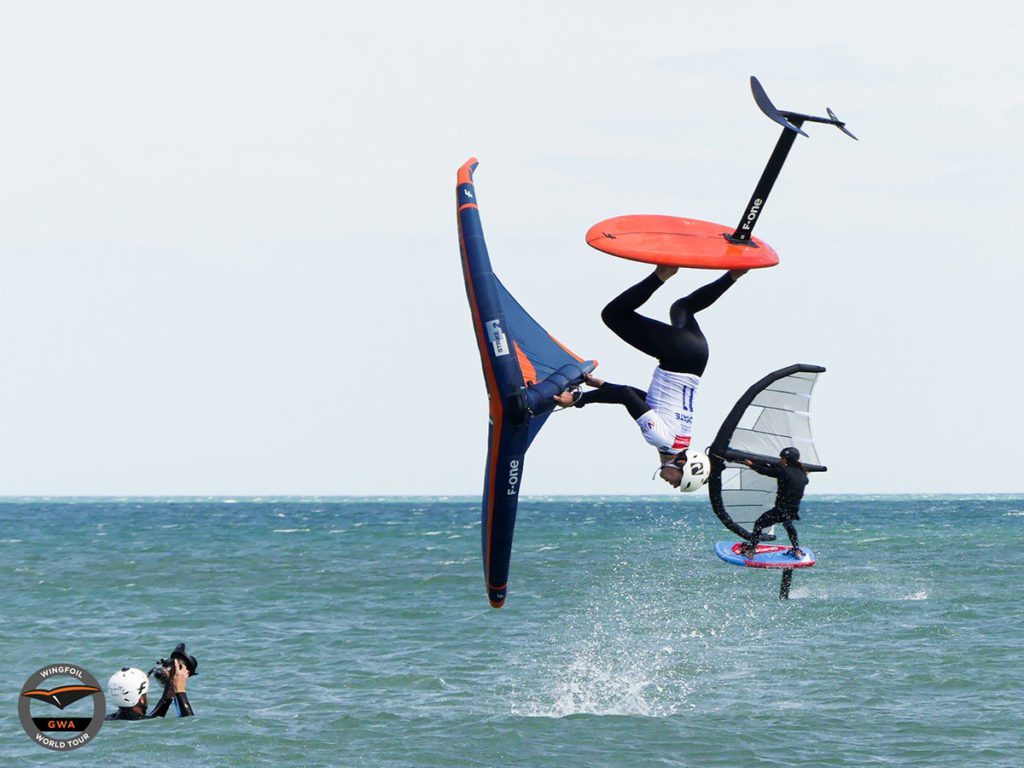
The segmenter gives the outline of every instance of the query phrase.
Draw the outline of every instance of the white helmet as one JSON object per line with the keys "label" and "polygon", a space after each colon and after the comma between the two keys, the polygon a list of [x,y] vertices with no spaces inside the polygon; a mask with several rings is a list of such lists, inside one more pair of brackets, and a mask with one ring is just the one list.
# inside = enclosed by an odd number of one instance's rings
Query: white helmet
{"label": "white helmet", "polygon": [[692,492],[697,490],[708,482],[711,470],[711,462],[707,455],[699,450],[687,449],[685,462],[679,464],[682,474],[682,479],[679,489],[683,492]]}
{"label": "white helmet", "polygon": [[108,695],[112,702],[119,707],[128,708],[136,706],[140,700],[148,691],[148,677],[140,669],[124,667],[110,678],[107,685]]}

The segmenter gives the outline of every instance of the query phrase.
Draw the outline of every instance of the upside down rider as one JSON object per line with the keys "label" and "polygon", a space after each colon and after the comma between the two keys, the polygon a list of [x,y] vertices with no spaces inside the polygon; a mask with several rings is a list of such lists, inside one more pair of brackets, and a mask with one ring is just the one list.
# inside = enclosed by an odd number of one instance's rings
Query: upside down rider
{"label": "upside down rider", "polygon": [[653,273],[612,300],[602,311],[602,319],[609,328],[631,346],[657,359],[658,363],[647,391],[632,386],[607,383],[588,374],[584,381],[594,389],[584,392],[565,392],[555,397],[555,402],[564,407],[574,406],[580,408],[592,403],[622,404],[640,428],[644,440],[658,450],[660,463],[659,476],[675,488],[681,487],[691,436],[695,394],[708,361],[709,345],[696,319],[696,314],[710,306],[728,290],[747,270],[733,270],[671,304],[669,324],[640,315],[637,311],[679,268],[659,265]]}

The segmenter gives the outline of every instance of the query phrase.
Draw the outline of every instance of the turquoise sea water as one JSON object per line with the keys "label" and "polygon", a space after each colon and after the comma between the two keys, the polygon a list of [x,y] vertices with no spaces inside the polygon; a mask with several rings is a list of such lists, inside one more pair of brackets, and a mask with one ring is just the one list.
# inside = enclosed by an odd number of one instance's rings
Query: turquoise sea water
{"label": "turquoise sea water", "polygon": [[[1024,581],[1018,561],[1024,541],[1024,497],[808,497],[799,529],[818,556],[818,566],[795,574],[791,601],[777,601],[778,574],[726,566],[710,552],[715,541],[728,537],[699,499],[526,498],[521,502],[507,606],[498,612],[486,605],[479,556],[479,501],[469,498],[198,500],[8,500],[0,504],[0,650],[0,764],[249,766],[1024,766]],[[106,724],[94,743],[71,754],[51,753],[31,743],[17,723],[18,690],[35,669],[58,661],[79,664],[104,681],[124,663],[146,669],[183,639],[200,660],[200,673],[187,686],[198,718]]]}

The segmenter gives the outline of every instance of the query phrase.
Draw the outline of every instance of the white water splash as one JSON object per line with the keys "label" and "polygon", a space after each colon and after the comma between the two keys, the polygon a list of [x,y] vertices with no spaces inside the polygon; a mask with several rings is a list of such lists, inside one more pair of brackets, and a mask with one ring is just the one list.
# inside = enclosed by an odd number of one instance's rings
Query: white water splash
{"label": "white water splash", "polygon": [[925,590],[921,590],[899,598],[898,599],[902,601],[920,601],[929,599],[929,593]]}
{"label": "white water splash", "polygon": [[513,714],[521,716],[559,718],[578,715],[667,717],[676,713],[690,691],[677,683],[671,684],[671,695],[666,691],[665,677],[666,655],[659,652],[651,656],[638,649],[635,654],[616,659],[607,659],[607,654],[590,649],[580,652],[568,666],[562,668],[555,676],[553,689],[545,692],[547,701],[533,701],[513,706]]}

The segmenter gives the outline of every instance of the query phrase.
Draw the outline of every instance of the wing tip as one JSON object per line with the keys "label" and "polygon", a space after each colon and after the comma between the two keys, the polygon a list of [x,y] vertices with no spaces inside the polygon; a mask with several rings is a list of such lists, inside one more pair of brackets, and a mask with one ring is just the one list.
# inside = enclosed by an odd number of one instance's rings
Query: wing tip
{"label": "wing tip", "polygon": [[488,585],[488,599],[492,608],[498,609],[502,608],[506,600],[507,594],[507,585],[500,587],[495,587]]}
{"label": "wing tip", "polygon": [[472,156],[459,167],[457,176],[458,184],[473,184],[473,173],[478,165],[478,159]]}

